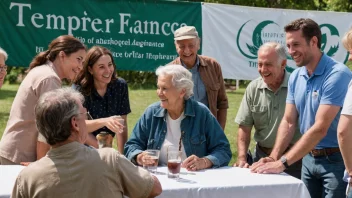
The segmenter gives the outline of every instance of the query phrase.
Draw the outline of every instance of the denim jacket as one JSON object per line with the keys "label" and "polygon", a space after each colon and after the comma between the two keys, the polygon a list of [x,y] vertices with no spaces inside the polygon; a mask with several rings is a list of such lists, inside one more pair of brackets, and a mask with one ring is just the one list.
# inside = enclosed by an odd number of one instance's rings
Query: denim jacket
{"label": "denim jacket", "polygon": [[[181,126],[182,140],[187,157],[193,154],[199,157],[205,157],[213,163],[214,168],[228,165],[232,155],[227,137],[216,119],[211,113],[207,107],[200,103],[191,99],[185,100],[185,106],[184,113],[185,117],[181,122]],[[167,131],[166,118],[167,110],[160,106],[160,102],[156,102],[148,107],[135,126],[130,138],[125,145],[124,151],[126,157],[136,164],[136,156],[140,153],[147,149],[156,149],[160,150],[166,136]]]}

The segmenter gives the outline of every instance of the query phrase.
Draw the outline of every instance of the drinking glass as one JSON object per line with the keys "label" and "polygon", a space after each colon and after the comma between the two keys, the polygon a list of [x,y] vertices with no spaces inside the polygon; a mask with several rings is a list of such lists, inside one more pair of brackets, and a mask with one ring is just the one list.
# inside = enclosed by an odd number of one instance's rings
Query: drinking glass
{"label": "drinking glass", "polygon": [[[119,123],[123,126],[124,126],[124,119],[119,115],[115,116],[115,117]],[[119,133],[122,133],[123,131],[124,130],[120,130]]]}
{"label": "drinking glass", "polygon": [[103,131],[99,133],[96,137],[98,142],[99,148],[112,147],[113,139],[112,135],[111,135],[107,132]]}
{"label": "drinking glass", "polygon": [[158,161],[159,161],[160,150],[149,149],[145,151],[147,154],[148,155],[144,156],[143,165],[144,168],[150,172],[155,173],[157,172]]}
{"label": "drinking glass", "polygon": [[168,170],[168,178],[173,178],[178,179],[179,177],[181,166],[181,158],[182,152],[177,150],[171,150],[173,149],[169,150],[168,151],[167,157],[168,159],[168,164],[167,162]]}

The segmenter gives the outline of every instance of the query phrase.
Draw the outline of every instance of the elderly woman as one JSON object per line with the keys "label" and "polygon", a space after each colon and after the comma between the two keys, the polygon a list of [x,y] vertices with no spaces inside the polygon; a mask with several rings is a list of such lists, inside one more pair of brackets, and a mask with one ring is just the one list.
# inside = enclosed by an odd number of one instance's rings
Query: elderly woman
{"label": "elderly woman", "polygon": [[215,118],[206,106],[190,98],[193,93],[193,85],[191,73],[181,65],[169,65],[160,67],[155,71],[158,77],[157,84],[157,94],[161,101],[149,106],[137,123],[130,138],[125,145],[125,153],[126,157],[136,164],[141,165],[146,161],[146,149],[156,149],[160,150],[159,164],[163,165],[167,164],[167,150],[169,146],[181,147],[183,161],[182,166],[187,169],[193,171],[214,167],[227,166],[232,155],[228,141],[221,127]]}
{"label": "elderly woman", "polygon": [[0,88],[2,87],[5,77],[7,73],[7,66],[5,64],[6,59],[7,61],[8,56],[6,52],[1,48],[0,49]]}

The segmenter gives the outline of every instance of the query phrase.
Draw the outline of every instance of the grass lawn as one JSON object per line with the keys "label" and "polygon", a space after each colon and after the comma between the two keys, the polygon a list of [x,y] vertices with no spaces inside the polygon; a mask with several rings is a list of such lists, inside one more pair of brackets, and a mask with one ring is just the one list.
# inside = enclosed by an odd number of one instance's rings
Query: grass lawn
{"label": "grass lawn", "polygon": [[[135,124],[146,108],[148,106],[154,102],[158,101],[155,89],[151,90],[147,90],[137,89],[139,90],[130,89],[129,92],[130,104],[132,112],[128,116],[128,120],[129,134],[130,134]],[[226,135],[230,143],[233,155],[231,160],[230,165],[232,165],[237,157],[237,151],[235,143],[237,139],[237,133],[238,125],[234,123],[234,120],[236,115],[245,90],[246,89],[242,88],[241,89],[227,93],[230,104],[229,105],[230,108],[228,109],[227,122],[225,130]],[[0,137],[1,137],[5,129],[9,114],[12,103],[17,91],[19,85],[11,85],[5,84],[0,91]],[[251,141],[251,149],[254,145],[253,141]],[[116,145],[113,146],[116,148]]]}

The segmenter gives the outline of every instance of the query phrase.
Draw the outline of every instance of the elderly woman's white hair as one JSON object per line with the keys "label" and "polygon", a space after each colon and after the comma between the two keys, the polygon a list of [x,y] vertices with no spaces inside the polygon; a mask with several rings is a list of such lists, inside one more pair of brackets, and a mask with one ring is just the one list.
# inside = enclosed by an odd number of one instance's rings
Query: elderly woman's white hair
{"label": "elderly woman's white hair", "polygon": [[0,47],[0,54],[4,56],[5,62],[8,58],[8,55],[5,50]]}
{"label": "elderly woman's white hair", "polygon": [[180,65],[168,65],[164,66],[161,66],[156,69],[156,74],[158,77],[168,75],[172,76],[172,83],[175,88],[179,90],[181,89],[185,89],[185,94],[184,99],[189,99],[193,94],[193,90],[194,84],[192,80],[192,76],[191,72],[187,70],[187,69]]}

